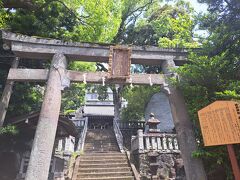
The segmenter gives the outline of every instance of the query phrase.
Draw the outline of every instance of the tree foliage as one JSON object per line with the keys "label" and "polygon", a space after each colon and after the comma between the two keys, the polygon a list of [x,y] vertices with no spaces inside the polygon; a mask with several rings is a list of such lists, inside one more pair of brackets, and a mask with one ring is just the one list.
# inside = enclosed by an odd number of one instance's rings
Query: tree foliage
{"label": "tree foliage", "polygon": [[30,11],[29,8],[20,8],[13,12],[8,12],[11,19],[8,23],[8,27],[13,31],[23,33],[29,35],[39,36],[46,37],[58,38],[66,40],[78,41],[99,42],[110,42],[117,32],[118,26],[120,22],[121,12],[121,1],[99,0],[86,1],[80,0],[71,1],[67,0],[59,1],[60,0],[44,1],[31,1],[33,5],[39,7]]}
{"label": "tree foliage", "polygon": [[[40,0],[17,1],[5,0],[2,5],[7,9],[1,9],[1,15],[6,14],[6,17],[1,16],[0,23],[1,27],[6,27],[13,32],[21,33],[32,36],[38,36],[50,38],[54,38],[71,41],[105,42],[110,42],[117,32],[120,21],[122,4],[121,1],[99,0],[88,1],[78,0],[61,0],[63,1],[55,0],[50,1]],[[11,99],[8,115],[9,116],[26,113],[26,112],[35,111],[40,109],[43,93],[42,89],[38,92],[40,86],[44,84],[36,85],[38,84],[17,83],[14,87],[14,93]],[[63,93],[62,111],[65,111],[75,109],[83,104],[85,92],[85,86],[77,83],[72,83],[72,86]],[[82,71],[95,71],[95,63],[85,63],[71,62],[68,68],[73,70]],[[22,63],[21,67],[26,67],[26,65]],[[2,79],[2,84],[4,84],[5,78]],[[5,75],[6,71],[0,70]],[[15,10],[10,10],[12,7]],[[16,107],[22,107],[17,109]]]}
{"label": "tree foliage", "polygon": [[125,89],[123,93],[123,97],[127,100],[128,103],[127,108],[124,108],[122,114],[122,119],[126,121],[133,120],[142,120],[144,117],[145,110],[146,106],[152,95],[160,91],[160,87],[156,86],[150,87],[152,86],[145,85],[147,86],[135,86],[132,88],[129,87]]}
{"label": "tree foliage", "polygon": [[230,165],[226,150],[226,148],[220,147],[204,147],[200,128],[198,119],[197,112],[204,107],[217,100],[229,100],[240,101],[240,81],[235,80],[226,78],[226,74],[228,67],[225,65],[230,63],[228,59],[225,55],[210,57],[203,55],[192,54],[188,57],[191,63],[179,68],[177,71],[182,79],[179,82],[178,86],[180,86],[184,94],[189,113],[194,125],[195,133],[199,143],[199,150],[193,153],[194,156],[203,158],[205,163],[206,170],[209,172],[214,171],[219,165],[224,166],[225,173],[228,174],[229,179],[231,176]]}
{"label": "tree foliage", "polygon": [[207,29],[210,35],[206,42],[209,49],[209,55],[213,56],[221,54],[223,52],[228,52],[230,57],[230,53],[239,53],[240,49],[240,28],[239,30],[240,22],[240,1],[236,0],[199,0],[199,2],[206,3],[208,4],[208,9],[209,13],[203,14],[200,18],[199,24],[202,29]]}
{"label": "tree foliage", "polygon": [[[74,111],[72,110],[76,110],[80,107],[84,105],[85,99],[86,85],[81,83],[71,83],[71,86],[64,91],[63,93],[62,100],[62,104],[61,109],[64,113]],[[86,72],[95,71],[95,65],[94,63],[78,62],[71,62],[68,67],[68,69],[74,70],[77,71],[82,71]]]}
{"label": "tree foliage", "polygon": [[163,4],[155,2],[147,9],[143,16],[143,18],[139,18],[136,22],[129,25],[126,29],[123,39],[124,42],[133,44],[142,45],[153,45],[163,47],[195,47],[199,44],[193,40],[193,29],[195,24],[193,17],[193,10],[190,5],[190,4],[180,0],[173,5],[167,4]]}
{"label": "tree foliage", "polygon": [[[222,167],[222,174],[225,170],[225,179],[233,179],[230,163],[227,155],[226,148],[217,146],[213,147],[204,147],[202,139],[197,115],[197,111],[209,104],[217,100],[230,100],[239,101],[240,99],[239,62],[240,64],[239,37],[240,33],[239,31],[240,23],[239,19],[240,3],[237,1],[227,1],[217,0],[207,1],[203,0],[201,1],[209,4],[209,12],[198,17],[199,24],[201,28],[208,31],[209,35],[202,43],[203,43],[202,47],[203,49],[201,53],[192,53],[189,57],[190,63],[185,65],[177,70],[181,78],[179,85],[183,91],[188,108],[190,114],[194,124],[195,125],[196,137],[199,143],[199,151],[195,152],[193,155],[204,159],[205,168],[209,173],[216,170],[217,168]],[[239,153],[239,146],[235,146],[235,150]]]}
{"label": "tree foliage", "polygon": [[[150,5],[144,14],[143,18],[141,18],[134,24],[129,25],[125,31],[125,35],[123,39],[124,42],[133,44],[142,45],[156,45],[162,47],[197,47],[198,43],[193,40],[193,28],[194,30],[193,10],[188,3],[182,1],[178,1],[172,5],[167,4],[163,5],[160,3],[154,3]],[[143,87],[136,87],[132,89],[126,89],[127,92],[125,97],[128,102],[128,107],[122,111],[122,115],[124,119],[142,119],[144,116],[144,109],[147,103],[151,96],[155,92],[160,91],[160,88],[154,88],[145,86]],[[161,73],[162,71],[161,66],[135,65],[132,69],[133,72],[137,73]],[[136,97],[141,96],[141,100]]]}
{"label": "tree foliage", "polygon": [[[124,44],[147,45],[152,45],[162,47],[184,47],[191,48],[198,47],[202,48],[201,53],[191,53],[189,56],[189,63],[181,67],[177,71],[180,76],[180,80],[177,84],[183,91],[190,115],[194,125],[197,139],[199,143],[199,151],[194,153],[195,156],[204,158],[206,169],[211,170],[220,165],[225,167],[227,174],[229,174],[229,164],[226,151],[223,147],[204,148],[197,115],[198,110],[212,102],[219,99],[240,100],[240,62],[239,58],[240,48],[240,4],[239,0],[198,0],[199,2],[207,3],[209,12],[195,16],[192,8],[188,3],[181,0],[174,1],[174,3],[164,3],[160,0],[91,0],[91,1],[79,0],[3,0],[0,4],[3,8],[0,9],[0,28],[6,28],[11,31],[29,35],[73,41],[101,42],[106,43],[111,42]],[[30,111],[39,110],[41,101],[43,96],[43,84],[21,83],[15,84],[9,109],[10,115],[15,115]],[[143,118],[145,106],[153,93],[160,91],[159,87],[139,86],[134,86],[134,89],[126,88],[122,91],[123,87],[113,88],[117,99],[123,94],[124,98],[128,100],[128,107],[123,110],[122,118],[126,120]],[[71,87],[64,92],[63,96],[62,111],[66,111],[75,109],[83,104],[86,86],[78,83],[72,83]],[[95,71],[95,64],[91,63],[85,63],[71,62],[68,68],[73,70],[82,71]],[[133,66],[133,72],[156,73],[161,73],[161,69],[157,66]],[[208,31],[208,38],[199,38],[199,43],[194,37],[194,28],[196,24],[203,30]],[[8,68],[1,66],[0,75],[1,84],[4,84]],[[98,88],[101,99],[105,99],[107,96],[105,87]],[[102,65],[98,64],[98,69],[104,70]],[[20,65],[24,68],[28,66],[24,63]],[[236,147],[238,153],[240,148]],[[49,62],[44,64],[49,66]]]}

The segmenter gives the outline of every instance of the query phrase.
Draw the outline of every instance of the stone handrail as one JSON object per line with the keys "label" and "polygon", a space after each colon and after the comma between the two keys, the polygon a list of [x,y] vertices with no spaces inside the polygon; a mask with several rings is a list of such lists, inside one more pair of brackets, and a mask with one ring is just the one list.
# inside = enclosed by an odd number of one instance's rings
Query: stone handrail
{"label": "stone handrail", "polygon": [[140,180],[140,175],[137,170],[134,164],[131,159],[130,154],[130,152],[126,150],[125,152],[126,152],[128,162],[131,167],[135,180]]}
{"label": "stone handrail", "polygon": [[84,127],[79,140],[78,145],[78,149],[76,150],[80,151],[83,151],[84,147],[85,139],[87,131],[88,125],[88,119],[86,116],[85,120]]}
{"label": "stone handrail", "polygon": [[123,145],[123,137],[120,129],[116,120],[115,118],[113,121],[113,127],[116,138],[119,148],[121,152],[124,152]]}
{"label": "stone handrail", "polygon": [[156,151],[160,153],[180,153],[176,136],[176,134],[167,133],[151,134],[143,134],[143,132],[142,130],[138,130],[138,132],[137,136],[133,136],[131,142],[131,150],[132,152],[137,150],[140,153],[142,153],[150,151]]}

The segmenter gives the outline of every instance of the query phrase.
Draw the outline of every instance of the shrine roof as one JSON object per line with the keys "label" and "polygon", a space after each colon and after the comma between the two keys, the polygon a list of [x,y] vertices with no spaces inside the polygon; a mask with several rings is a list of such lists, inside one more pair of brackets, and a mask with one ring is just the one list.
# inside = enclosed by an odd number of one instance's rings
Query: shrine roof
{"label": "shrine roof", "polygon": [[[37,112],[33,112],[31,113],[13,117],[6,120],[6,124],[13,125],[17,126],[18,128],[25,129],[33,130],[35,131],[38,121],[40,113],[38,110]],[[73,122],[66,117],[62,115],[59,115],[59,119],[57,131],[57,136],[60,137],[66,137],[70,135],[73,136],[77,136],[77,131],[76,127]]]}

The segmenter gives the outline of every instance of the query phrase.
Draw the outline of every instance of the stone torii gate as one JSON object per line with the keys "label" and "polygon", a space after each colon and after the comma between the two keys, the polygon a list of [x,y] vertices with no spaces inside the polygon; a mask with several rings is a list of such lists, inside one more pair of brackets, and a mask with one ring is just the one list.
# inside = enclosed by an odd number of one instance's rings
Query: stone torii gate
{"label": "stone torii gate", "polygon": [[[58,120],[61,103],[61,92],[64,88],[69,86],[71,82],[129,84],[153,84],[165,86],[165,81],[164,75],[158,74],[130,74],[130,64],[160,65],[162,67],[164,74],[169,74],[174,67],[186,63],[186,59],[187,51],[183,49],[165,49],[154,47],[118,47],[106,45],[83,43],[78,43],[64,42],[57,40],[37,38],[2,31],[2,38],[5,47],[9,47],[16,57],[20,58],[42,60],[47,60],[52,59],[50,69],[19,69],[14,66],[10,69],[7,80],[12,83],[14,81],[47,81],[46,89],[35,136],[31,153],[30,160],[26,176],[26,180],[47,180]],[[192,158],[191,153],[197,149],[197,146],[191,122],[187,112],[186,106],[181,92],[176,88],[168,86],[168,95],[170,103],[178,140],[183,159],[187,180],[205,180],[206,176],[201,159]],[[87,73],[67,70],[67,61],[75,61],[77,60],[92,62],[104,62],[110,64],[110,68],[108,73],[104,72],[89,72]],[[5,108],[0,108],[0,121],[4,120],[5,113],[10,96],[9,93],[5,93],[2,98],[5,104]],[[7,88],[12,89],[9,86],[4,88]]]}

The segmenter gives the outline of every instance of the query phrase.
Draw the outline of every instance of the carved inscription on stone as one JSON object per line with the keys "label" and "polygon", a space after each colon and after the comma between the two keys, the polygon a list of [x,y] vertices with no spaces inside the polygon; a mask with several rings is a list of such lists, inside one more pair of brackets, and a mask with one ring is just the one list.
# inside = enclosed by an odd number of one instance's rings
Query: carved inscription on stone
{"label": "carved inscription on stone", "polygon": [[198,114],[201,128],[205,146],[212,146],[216,145],[233,144],[240,143],[240,113],[239,104],[233,101],[217,101],[198,111]]}

